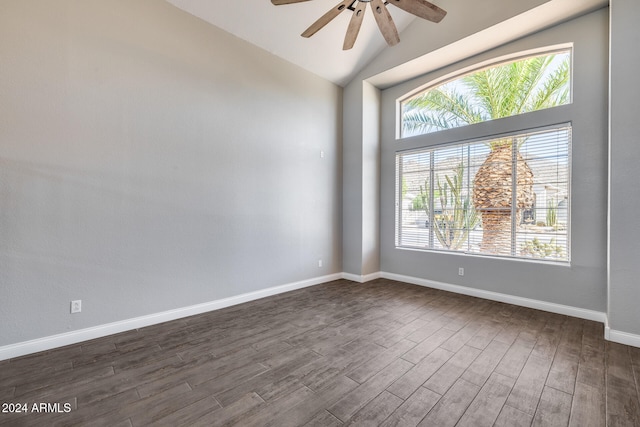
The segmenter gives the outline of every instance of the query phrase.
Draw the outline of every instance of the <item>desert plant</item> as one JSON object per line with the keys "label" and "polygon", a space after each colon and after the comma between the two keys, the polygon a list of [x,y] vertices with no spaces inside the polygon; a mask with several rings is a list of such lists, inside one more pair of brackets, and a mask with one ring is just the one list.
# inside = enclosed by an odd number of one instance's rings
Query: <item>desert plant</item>
{"label": "desert plant", "polygon": [[562,247],[557,245],[554,237],[548,243],[544,243],[535,237],[534,239],[525,241],[525,242],[522,246],[521,253],[525,256],[529,256],[535,258],[545,258],[549,257],[558,258],[562,258],[564,254],[564,251]]}
{"label": "desert plant", "polygon": [[552,197],[551,199],[549,199],[547,203],[546,218],[546,222],[547,226],[553,227],[556,226],[557,222],[557,213],[558,205]]}
{"label": "desert plant", "polygon": [[415,198],[421,200],[416,204],[421,204],[430,221],[430,226],[435,236],[444,248],[450,250],[459,250],[467,240],[469,233],[478,223],[478,216],[474,208],[469,195],[463,195],[464,166],[460,164],[455,170],[453,176],[446,175],[443,182],[436,176],[435,189],[441,209],[441,213],[432,212],[430,192],[431,188],[429,180],[425,180],[425,185],[420,187],[420,195]]}
{"label": "desert plant", "polygon": [[420,196],[415,197],[412,201],[410,206],[410,210],[415,211],[421,211],[425,209],[425,201],[421,194]]}

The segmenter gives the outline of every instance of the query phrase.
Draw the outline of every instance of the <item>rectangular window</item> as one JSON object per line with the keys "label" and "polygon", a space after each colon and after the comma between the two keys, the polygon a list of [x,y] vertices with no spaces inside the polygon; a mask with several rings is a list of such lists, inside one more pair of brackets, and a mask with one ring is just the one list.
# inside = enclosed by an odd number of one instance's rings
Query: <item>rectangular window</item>
{"label": "rectangular window", "polygon": [[475,142],[454,144],[396,153],[397,186],[396,247],[459,252],[473,254],[566,262],[570,262],[569,226],[571,126],[564,126],[532,131]]}

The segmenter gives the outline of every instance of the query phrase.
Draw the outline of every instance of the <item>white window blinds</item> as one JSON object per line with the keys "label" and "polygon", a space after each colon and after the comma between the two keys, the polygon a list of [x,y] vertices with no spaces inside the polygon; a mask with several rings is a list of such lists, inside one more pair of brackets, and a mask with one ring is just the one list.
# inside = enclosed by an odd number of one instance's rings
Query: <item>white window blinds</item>
{"label": "white window blinds", "polygon": [[396,158],[397,182],[396,243],[398,247],[461,252],[473,254],[564,262],[570,262],[570,170],[571,126],[564,125],[550,128],[466,143],[458,143],[397,153]]}

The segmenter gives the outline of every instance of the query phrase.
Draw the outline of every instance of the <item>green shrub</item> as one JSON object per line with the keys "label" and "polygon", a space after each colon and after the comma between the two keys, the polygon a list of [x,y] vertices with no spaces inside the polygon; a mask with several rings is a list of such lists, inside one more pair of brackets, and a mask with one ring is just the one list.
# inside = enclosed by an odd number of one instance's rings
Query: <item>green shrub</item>
{"label": "green shrub", "polygon": [[557,221],[557,211],[558,205],[553,198],[547,202],[548,204],[546,214],[546,225],[552,227],[556,225]]}
{"label": "green shrub", "polygon": [[560,246],[556,245],[556,241],[553,237],[549,243],[542,243],[536,238],[526,241],[522,246],[521,253],[525,256],[529,256],[535,258],[548,258],[546,257],[561,258],[564,256],[564,248]]}

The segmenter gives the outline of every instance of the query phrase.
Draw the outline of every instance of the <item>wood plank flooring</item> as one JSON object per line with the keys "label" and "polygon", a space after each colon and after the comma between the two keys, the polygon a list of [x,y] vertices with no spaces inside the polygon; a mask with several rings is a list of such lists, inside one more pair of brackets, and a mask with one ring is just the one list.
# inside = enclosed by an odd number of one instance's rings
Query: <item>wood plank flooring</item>
{"label": "wood plank flooring", "polygon": [[[603,324],[382,279],[362,284],[340,280],[204,314],[0,363],[0,403],[26,404],[29,414],[0,413],[0,425],[21,426],[165,426],[440,426],[640,426],[640,349],[603,341]],[[43,412],[33,412],[33,404]]]}

